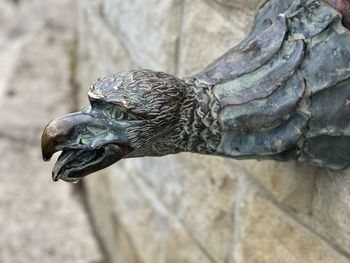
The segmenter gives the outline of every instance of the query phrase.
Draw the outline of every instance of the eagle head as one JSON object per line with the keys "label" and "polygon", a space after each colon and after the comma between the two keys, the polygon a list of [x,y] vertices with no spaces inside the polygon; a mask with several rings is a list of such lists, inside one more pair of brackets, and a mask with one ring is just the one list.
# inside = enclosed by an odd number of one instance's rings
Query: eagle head
{"label": "eagle head", "polygon": [[182,102],[185,98],[188,91],[187,84],[183,81],[165,73],[142,69],[137,69],[102,78],[93,83],[88,94],[90,105],[77,112],[60,117],[50,122],[43,131],[41,143],[43,159],[48,161],[55,152],[62,151],[53,169],[53,180],[77,181],[82,177],[108,166],[123,158],[142,156],[158,156],[179,151],[177,143],[169,138],[173,143],[162,148],[161,153],[157,151],[156,145],[166,142],[166,138],[181,123],[180,113],[182,106]]}

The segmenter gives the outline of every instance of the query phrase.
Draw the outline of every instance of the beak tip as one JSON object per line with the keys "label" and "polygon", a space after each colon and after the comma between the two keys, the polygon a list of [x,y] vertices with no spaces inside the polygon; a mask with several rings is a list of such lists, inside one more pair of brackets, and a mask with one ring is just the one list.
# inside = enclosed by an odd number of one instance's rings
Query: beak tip
{"label": "beak tip", "polygon": [[45,136],[44,135],[46,134],[43,134],[41,141],[41,147],[42,159],[45,161],[49,161],[51,158],[53,154],[52,154],[49,152],[53,150],[49,149],[52,148],[47,141]]}
{"label": "beak tip", "polygon": [[50,161],[51,158],[53,154],[50,153],[43,148],[42,149],[42,157],[43,161],[47,162]]}
{"label": "beak tip", "polygon": [[60,175],[55,174],[57,173],[52,172],[52,179],[55,183],[56,182],[60,179],[59,176]]}

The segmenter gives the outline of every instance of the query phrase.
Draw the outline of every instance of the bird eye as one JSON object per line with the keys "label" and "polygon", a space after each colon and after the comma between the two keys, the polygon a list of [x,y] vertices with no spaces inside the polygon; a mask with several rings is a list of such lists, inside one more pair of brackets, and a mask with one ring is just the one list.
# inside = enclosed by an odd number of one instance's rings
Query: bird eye
{"label": "bird eye", "polygon": [[118,120],[122,119],[126,116],[124,116],[124,112],[120,111],[122,110],[117,109],[115,110],[113,115],[115,115],[113,117]]}
{"label": "bird eye", "polygon": [[116,120],[134,120],[138,119],[131,113],[128,113],[122,110],[117,108],[118,109],[115,109],[113,116]]}

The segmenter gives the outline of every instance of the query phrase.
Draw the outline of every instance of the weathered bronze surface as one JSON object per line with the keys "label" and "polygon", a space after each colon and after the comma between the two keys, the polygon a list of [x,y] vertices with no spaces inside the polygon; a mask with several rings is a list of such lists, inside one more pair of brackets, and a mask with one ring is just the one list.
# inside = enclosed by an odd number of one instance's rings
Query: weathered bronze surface
{"label": "weathered bronze surface", "polygon": [[[47,125],[42,136],[42,150],[44,159],[48,161],[55,152],[62,151],[53,171],[53,180],[75,181],[86,175],[106,167],[123,158],[147,156],[160,156],[182,152],[191,152],[237,158],[273,159],[282,161],[294,159],[337,170],[346,168],[350,163],[350,32],[345,26],[346,22],[341,13],[346,14],[346,10],[339,12],[324,1],[304,0],[275,0],[267,3],[257,15],[255,25],[246,39],[194,76],[182,80],[167,74],[144,69],[136,69],[99,79],[93,84],[88,94],[91,105],[78,112],[55,119]],[[336,7],[341,1],[327,1]]]}

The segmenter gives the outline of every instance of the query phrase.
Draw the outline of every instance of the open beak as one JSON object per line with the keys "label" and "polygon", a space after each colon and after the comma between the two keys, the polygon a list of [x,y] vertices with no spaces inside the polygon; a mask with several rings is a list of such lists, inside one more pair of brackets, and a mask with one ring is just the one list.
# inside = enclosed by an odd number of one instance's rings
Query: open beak
{"label": "open beak", "polygon": [[78,112],[78,113],[67,114],[67,115],[57,118],[50,122],[45,128],[42,135],[41,142],[42,154],[44,161],[49,161],[54,153],[58,151],[64,150],[65,146],[70,139],[74,132],[77,127],[82,127],[93,124],[98,125],[95,118],[94,118],[88,114]]}
{"label": "open beak", "polygon": [[65,115],[53,120],[44,129],[41,140],[42,156],[45,161],[49,160],[55,152],[62,151],[62,152],[55,165],[52,176],[55,181],[59,179],[72,182],[77,180],[84,176],[107,167],[119,160],[129,153],[131,150],[125,131],[125,126],[121,123],[111,123],[106,121],[102,118],[95,117],[88,113],[78,112]]}

